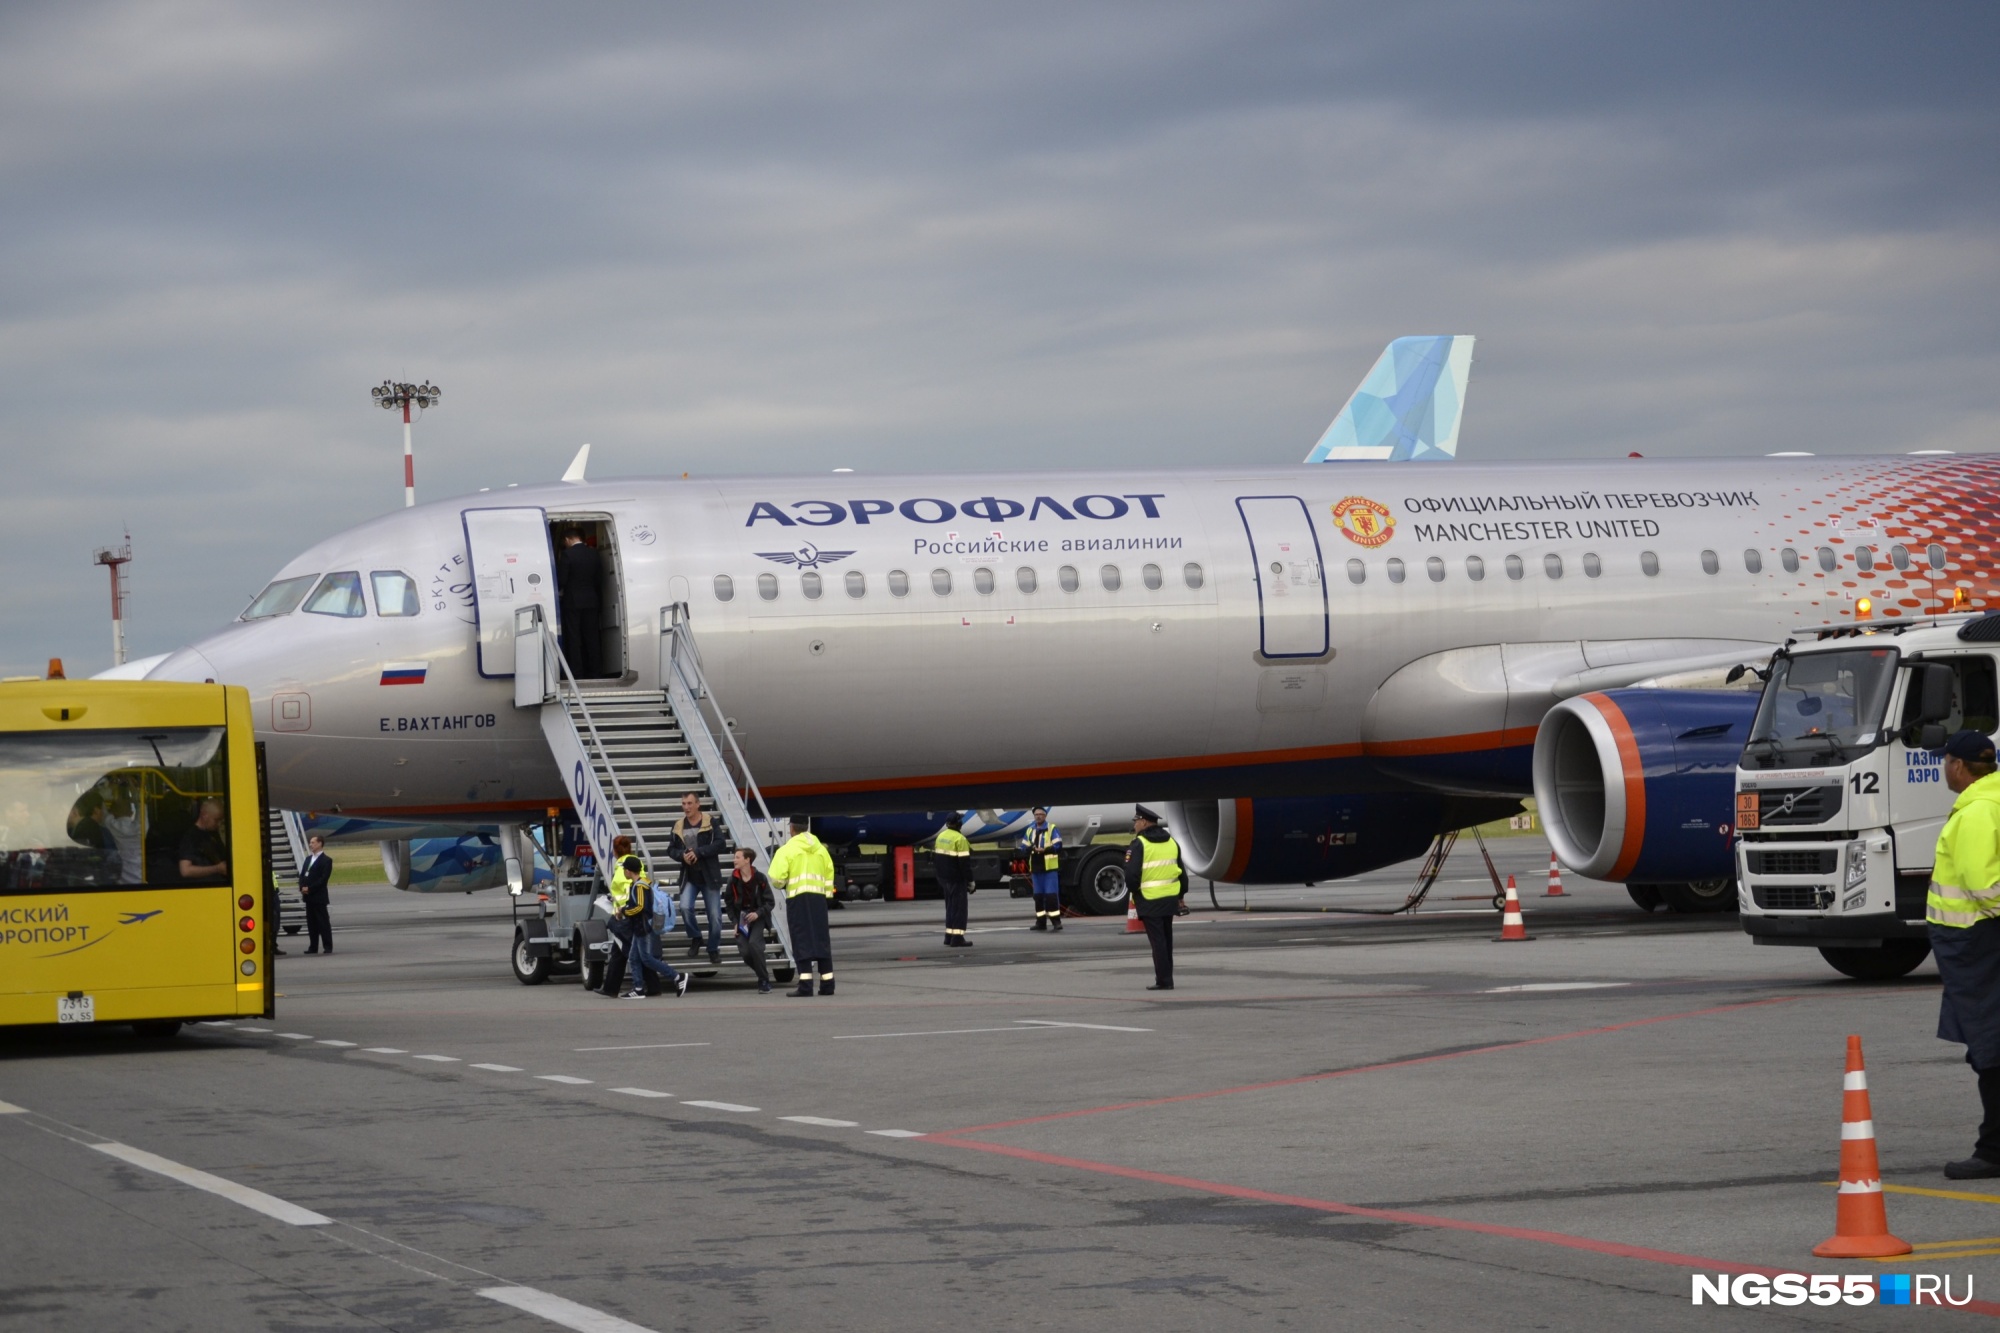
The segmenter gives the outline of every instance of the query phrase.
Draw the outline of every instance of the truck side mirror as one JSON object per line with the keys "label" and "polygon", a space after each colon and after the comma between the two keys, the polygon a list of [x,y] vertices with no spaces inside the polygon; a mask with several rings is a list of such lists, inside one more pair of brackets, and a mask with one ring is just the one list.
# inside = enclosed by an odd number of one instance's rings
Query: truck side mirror
{"label": "truck side mirror", "polygon": [[1918,730],[1918,739],[1917,748],[1928,750],[1938,750],[1945,744],[1947,737],[1943,723],[1932,722],[1921,726]]}
{"label": "truck side mirror", "polygon": [[1916,666],[1917,677],[1918,709],[1913,721],[1919,724],[1942,723],[1952,715],[1954,674],[1949,666],[1938,663],[1924,663]]}

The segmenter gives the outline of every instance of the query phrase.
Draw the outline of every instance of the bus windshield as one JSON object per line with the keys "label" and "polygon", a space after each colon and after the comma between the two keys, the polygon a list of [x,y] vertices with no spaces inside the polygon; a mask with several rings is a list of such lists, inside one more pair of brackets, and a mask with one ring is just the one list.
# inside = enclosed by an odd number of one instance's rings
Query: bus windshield
{"label": "bus windshield", "polygon": [[0,894],[95,888],[216,886],[229,884],[229,810],[224,728],[0,733]]}
{"label": "bus windshield", "polygon": [[1743,766],[1754,769],[1785,769],[1847,764],[1881,742],[1883,718],[1899,660],[1896,649],[1870,647],[1778,656],[1774,661],[1743,756]]}

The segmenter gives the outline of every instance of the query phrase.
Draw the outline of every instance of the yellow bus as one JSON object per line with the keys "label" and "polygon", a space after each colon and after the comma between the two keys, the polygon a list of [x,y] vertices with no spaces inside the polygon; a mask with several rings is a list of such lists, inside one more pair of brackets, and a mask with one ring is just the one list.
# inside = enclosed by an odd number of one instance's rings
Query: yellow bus
{"label": "yellow bus", "polygon": [[0,682],[0,1025],[128,1023],[147,1036],[170,1036],[187,1020],[273,1015],[274,889],[270,879],[261,749],[254,740],[248,692],[239,687],[139,681],[56,681]]}

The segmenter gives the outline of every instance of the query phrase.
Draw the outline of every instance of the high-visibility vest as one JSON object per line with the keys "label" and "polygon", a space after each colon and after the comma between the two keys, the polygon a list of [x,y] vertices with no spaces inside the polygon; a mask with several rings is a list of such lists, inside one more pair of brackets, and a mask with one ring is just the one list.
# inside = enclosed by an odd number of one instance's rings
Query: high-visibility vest
{"label": "high-visibility vest", "polygon": [[1031,858],[1031,869],[1039,871],[1055,871],[1060,869],[1060,834],[1053,825],[1030,827],[1025,836]]}
{"label": "high-visibility vest", "polygon": [[1927,923],[1950,928],[1968,928],[1987,918],[2000,916],[2000,772],[1980,778],[1958,796],[1938,839],[1933,875],[1927,896]]}
{"label": "high-visibility vest", "polygon": [[1182,892],[1178,845],[1169,834],[1156,843],[1141,836],[1138,841],[1142,847],[1144,858],[1139,888],[1141,896],[1148,899],[1160,899],[1178,896]]}
{"label": "high-visibility vest", "polygon": [[610,887],[610,896],[615,912],[621,916],[643,916],[650,907],[650,886],[643,872],[637,877],[628,876],[621,864],[614,873]]}
{"label": "high-visibility vest", "polygon": [[960,831],[947,828],[937,834],[932,854],[952,857],[969,858],[971,854],[970,843]]}
{"label": "high-visibility vest", "polygon": [[781,847],[771,862],[767,877],[773,885],[780,888],[788,899],[807,894],[833,895],[835,874],[832,858],[822,843],[811,832],[800,832]]}

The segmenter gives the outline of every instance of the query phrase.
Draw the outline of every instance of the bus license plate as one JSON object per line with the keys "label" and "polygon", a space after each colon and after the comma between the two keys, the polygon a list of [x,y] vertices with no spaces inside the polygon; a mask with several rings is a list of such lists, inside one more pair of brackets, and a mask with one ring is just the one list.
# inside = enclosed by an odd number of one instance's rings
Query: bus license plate
{"label": "bus license plate", "polygon": [[59,997],[57,1019],[59,1024],[94,1022],[94,997],[87,996]]}

